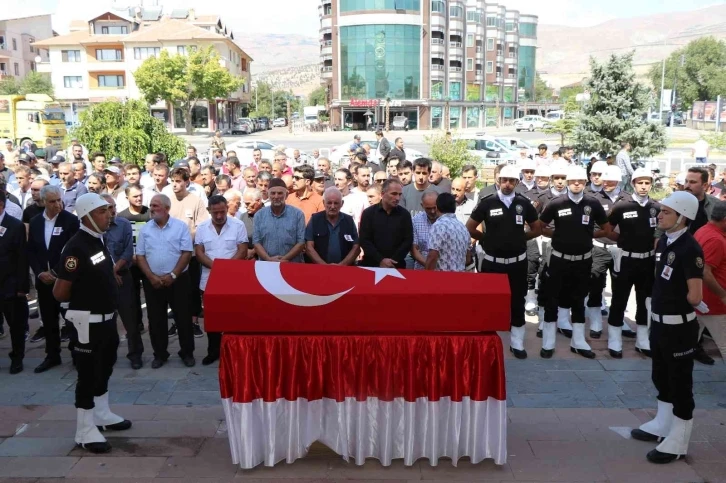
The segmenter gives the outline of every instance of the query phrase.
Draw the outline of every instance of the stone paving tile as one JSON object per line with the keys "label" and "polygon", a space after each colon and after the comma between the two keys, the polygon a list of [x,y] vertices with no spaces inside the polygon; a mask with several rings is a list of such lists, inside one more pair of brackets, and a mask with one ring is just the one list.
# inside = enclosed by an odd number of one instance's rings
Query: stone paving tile
{"label": "stone paving tile", "polygon": [[602,404],[594,394],[590,393],[583,393],[576,396],[555,394],[516,394],[510,395],[514,407],[537,408],[548,408],[559,407],[566,408],[589,407],[602,407]]}
{"label": "stone paving tile", "polygon": [[652,382],[651,374],[650,370],[627,371],[621,370],[612,370],[606,372],[616,383],[625,382]]}
{"label": "stone paving tile", "polygon": [[79,459],[75,457],[10,457],[6,458],[0,458],[0,477],[25,478],[29,477],[44,478],[62,478],[67,476]]}
{"label": "stone paving tile", "polygon": [[465,480],[469,481],[474,480],[510,480],[514,478],[512,471],[509,464],[497,465],[490,459],[485,460],[477,464],[472,464],[468,458],[457,461],[457,467],[453,466],[449,460],[440,460],[438,466],[434,467],[430,466],[426,460],[422,460],[420,466],[420,472],[423,480],[437,480],[446,481]]}
{"label": "stone paving tile", "polygon": [[34,420],[39,418],[48,412],[51,408],[47,406],[41,406],[28,405],[24,406],[0,406],[0,421],[5,420]]}
{"label": "stone paving tile", "polygon": [[172,394],[171,392],[159,392],[153,391],[151,392],[144,392],[135,400],[135,404],[140,405],[148,405],[152,406],[163,405],[167,403],[170,398]]}
{"label": "stone paving tile", "polygon": [[541,423],[535,424],[519,422],[513,422],[508,424],[507,435],[516,438],[520,438],[529,441],[582,441],[584,439],[578,428],[578,425],[569,422],[547,423]]}
{"label": "stone paving tile", "polygon": [[165,438],[139,438],[116,437],[108,439],[112,445],[112,450],[109,454],[97,455],[90,454],[81,448],[75,448],[70,453],[71,456],[81,456],[90,458],[97,457],[158,457],[183,456],[192,457],[197,455],[206,439],[207,438],[191,438],[187,437]]}
{"label": "stone paving tile", "polygon": [[[345,480],[352,479],[365,480],[369,481],[398,479],[407,480],[419,480],[422,476],[422,468],[428,465],[428,460],[423,459],[410,466],[405,466],[402,460],[394,460],[390,466],[383,467],[377,459],[367,459],[363,465],[358,465],[352,458],[349,462],[345,462],[342,458],[340,457],[327,460],[329,469],[326,475],[328,478],[333,477]],[[451,460],[443,460],[438,463],[442,466],[451,466]],[[291,470],[297,463],[290,465]],[[313,476],[306,473],[305,477]]]}
{"label": "stone paving tile", "polygon": [[522,481],[549,481],[560,482],[564,481],[581,482],[607,481],[607,478],[599,464],[588,461],[579,460],[572,458],[567,458],[562,460],[530,459],[514,460],[509,463],[511,469],[515,480]]}
{"label": "stone paving tile", "polygon": [[43,390],[43,391],[35,393],[26,400],[27,404],[45,405],[66,404],[73,404],[75,401],[75,396],[74,392],[65,390],[61,391],[47,391]]}
{"label": "stone paving tile", "polygon": [[202,391],[186,392],[176,391],[171,394],[171,396],[165,404],[172,405],[191,405],[195,406],[200,405],[205,405],[220,404],[220,396],[218,391]]}
{"label": "stone paving tile", "polygon": [[67,475],[72,478],[102,478],[113,477],[136,478],[147,478],[156,477],[166,462],[167,458],[163,457],[83,457],[75,465]]}
{"label": "stone paving tile", "polygon": [[553,410],[560,421],[575,424],[591,424],[601,426],[625,426],[639,424],[639,420],[633,414],[630,410],[624,409],[581,408],[558,408]]}
{"label": "stone paving tile", "polygon": [[692,465],[693,470],[704,480],[709,483],[726,483],[726,465],[723,461],[716,463],[696,463]]}
{"label": "stone paving tile", "polygon": [[604,474],[611,482],[626,483],[648,483],[681,482],[695,483],[704,481],[691,466],[687,465],[685,461],[681,460],[665,465],[650,464],[645,457],[646,450],[641,455],[623,456],[619,458],[601,463]]}
{"label": "stone paving tile", "polygon": [[31,438],[13,437],[5,440],[0,446],[0,457],[41,456],[67,456],[76,446],[73,437],[63,438]]}
{"label": "stone paving tile", "polygon": [[[111,408],[116,413],[133,422],[140,421],[148,421],[153,420],[161,408],[126,404],[114,404]],[[48,411],[39,418],[42,421],[76,421],[77,411],[73,405],[60,405],[50,407]]]}
{"label": "stone paving tile", "polygon": [[512,422],[534,424],[546,423],[555,424],[561,421],[554,409],[548,408],[512,408],[507,411],[508,419]]}
{"label": "stone paving tile", "polygon": [[[208,439],[196,457],[169,457],[158,476],[162,478],[169,478],[232,477],[237,473],[238,467],[231,462],[228,440],[220,439]],[[316,466],[314,461],[308,461],[306,465]],[[295,477],[308,477],[303,474],[299,474]]]}
{"label": "stone paving tile", "polygon": [[128,430],[120,432],[107,432],[106,436],[112,439],[117,437],[132,438],[209,438],[214,436],[220,423],[216,421],[205,420],[207,421],[148,421],[134,425]]}
{"label": "stone paving tile", "polygon": [[205,420],[217,420],[221,421],[225,418],[224,411],[220,404],[208,407],[181,407],[167,406],[159,408],[158,412],[154,417],[155,420],[168,420],[179,421],[190,420],[194,421]]}

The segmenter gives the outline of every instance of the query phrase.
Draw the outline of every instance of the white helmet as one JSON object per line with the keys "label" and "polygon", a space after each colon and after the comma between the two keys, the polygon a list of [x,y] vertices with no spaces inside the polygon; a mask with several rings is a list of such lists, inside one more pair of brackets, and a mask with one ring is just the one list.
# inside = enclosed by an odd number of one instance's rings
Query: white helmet
{"label": "white helmet", "polygon": [[592,166],[590,173],[598,173],[603,174],[608,167],[608,166],[607,162],[603,161],[596,161]]}
{"label": "white helmet", "polygon": [[660,202],[661,205],[672,209],[679,214],[690,220],[694,220],[696,218],[699,207],[698,199],[692,194],[686,191],[676,191]]}
{"label": "white helmet", "polygon": [[568,171],[566,180],[569,181],[578,180],[587,181],[587,174],[585,169],[581,167],[577,166],[571,166]]}
{"label": "white helmet", "polygon": [[550,165],[549,170],[551,176],[560,175],[567,176],[569,172],[570,168],[569,164],[565,162],[555,162]]}
{"label": "white helmet", "polygon": [[684,172],[678,174],[675,179],[675,183],[678,185],[685,185],[686,181],[686,173]]}
{"label": "white helmet", "polygon": [[502,178],[506,178],[520,180],[520,170],[516,166],[510,165],[505,165],[501,170],[498,175],[498,179]]}
{"label": "white helmet", "polygon": [[633,173],[632,178],[631,176],[632,181],[634,181],[639,178],[648,178],[653,179],[653,175],[651,171],[645,168],[637,168]]}
{"label": "white helmet", "polygon": [[95,193],[86,193],[79,197],[76,202],[75,210],[78,217],[80,220],[94,210],[101,207],[108,206],[109,204],[103,197]]}
{"label": "white helmet", "polygon": [[534,176],[537,177],[548,177],[548,179],[551,175],[551,173],[549,169],[546,165],[541,165],[536,168]]}
{"label": "white helmet", "polygon": [[609,165],[605,171],[601,174],[601,180],[606,181],[613,181],[618,182],[622,181],[622,173],[619,167],[613,165]]}
{"label": "white helmet", "polygon": [[536,170],[536,163],[531,159],[527,158],[525,159],[521,159],[517,160],[516,166],[520,171],[529,170]]}

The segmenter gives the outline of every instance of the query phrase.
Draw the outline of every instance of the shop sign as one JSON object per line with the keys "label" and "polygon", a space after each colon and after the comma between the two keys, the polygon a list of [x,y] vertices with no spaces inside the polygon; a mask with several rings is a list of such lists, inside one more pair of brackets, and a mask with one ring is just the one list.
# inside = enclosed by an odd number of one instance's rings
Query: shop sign
{"label": "shop sign", "polygon": [[350,99],[350,107],[366,107],[364,108],[376,107],[380,104],[378,99]]}

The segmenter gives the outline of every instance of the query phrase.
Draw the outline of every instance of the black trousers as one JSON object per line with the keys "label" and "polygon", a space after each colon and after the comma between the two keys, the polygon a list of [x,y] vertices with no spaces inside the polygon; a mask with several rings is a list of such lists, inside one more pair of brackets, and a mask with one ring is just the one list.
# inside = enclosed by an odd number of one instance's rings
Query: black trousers
{"label": "black trousers", "polygon": [[127,339],[128,351],[127,358],[133,360],[141,358],[144,349],[139,328],[140,320],[137,315],[140,311],[140,306],[136,306],[135,288],[132,276],[128,269],[120,274],[122,280],[122,284],[119,288],[119,308],[118,313],[121,319],[127,334]]}
{"label": "black trousers", "polygon": [[592,263],[589,284],[589,289],[587,307],[601,307],[602,303],[602,295],[606,286],[608,269],[612,268],[613,258],[609,251],[605,248],[594,246],[592,253]]}
{"label": "black trousers", "polygon": [[25,353],[25,332],[28,319],[28,311],[27,300],[24,295],[21,297],[15,296],[0,299],[0,312],[4,318],[8,325],[11,339],[11,351],[9,355],[11,362],[19,362],[23,360]]}
{"label": "black trousers", "polygon": [[673,414],[680,419],[687,420],[692,419],[695,406],[693,395],[693,357],[698,341],[699,325],[697,319],[689,322],[676,325],[670,325],[654,321],[651,324],[650,341],[652,357],[652,381],[658,392],[658,400],[673,404]]}
{"label": "black trousers", "polygon": [[544,305],[545,309],[544,318],[546,322],[555,322],[557,318],[558,307],[565,307],[564,302],[568,304],[572,312],[571,323],[585,323],[584,299],[587,295],[592,261],[592,258],[576,261],[570,261],[552,255],[544,277],[547,281],[547,292]]}
{"label": "black trousers", "polygon": [[141,305],[141,299],[142,281],[144,277],[140,269],[135,265],[129,269],[131,276],[133,284],[134,289],[133,291],[134,299],[133,303],[136,310],[136,319],[139,325],[143,324],[143,315]]}
{"label": "black trousers", "polygon": [[191,281],[191,285],[192,289],[188,296],[189,296],[189,309],[191,317],[197,317],[201,314],[202,306],[202,301],[200,291],[199,289],[201,277],[201,266],[196,257],[193,256],[190,261],[188,270]]}
{"label": "black trousers", "polygon": [[542,261],[536,239],[532,239],[527,242],[527,290],[535,290],[537,277]]}
{"label": "black trousers", "polygon": [[646,326],[648,322],[645,302],[652,292],[654,281],[655,261],[654,257],[639,259],[623,256],[621,260],[620,271],[613,273],[612,285],[612,295],[610,311],[608,318],[608,324],[614,327],[622,327],[627,303],[633,286],[635,287],[636,305],[636,325]]}
{"label": "black trousers", "polygon": [[528,263],[526,259],[512,264],[502,264],[489,261],[485,259],[482,262],[482,273],[492,273],[507,274],[511,293],[510,310],[510,319],[512,327],[522,327],[525,323],[525,298],[527,291],[527,273]]}
{"label": "black trousers", "polygon": [[[208,346],[207,351],[207,355],[212,357],[219,358],[220,352],[221,341],[222,333],[218,332],[211,332],[207,331]],[[201,290],[201,295],[203,299],[204,292]]]}
{"label": "black trousers", "polygon": [[149,322],[149,333],[155,358],[165,360],[169,359],[168,344],[168,326],[167,309],[170,307],[174,313],[180,344],[180,350],[178,354],[181,357],[193,356],[194,348],[194,340],[189,298],[192,292],[199,293],[199,289],[192,291],[189,271],[181,273],[171,286],[155,289],[148,280],[144,279],[143,283],[147,308],[147,314]]}
{"label": "black trousers", "polygon": [[52,293],[53,285],[47,285],[38,280],[36,284],[36,288],[38,296],[38,301],[39,309],[44,328],[45,336],[45,346],[46,358],[51,359],[59,359],[61,352],[60,330],[61,312],[60,304],[54,297]]}
{"label": "black trousers", "polygon": [[116,315],[112,319],[102,322],[89,324],[89,344],[81,344],[78,340],[78,335],[74,325],[69,323],[69,329],[70,339],[73,345],[73,352],[77,373],[77,379],[75,395],[75,407],[88,410],[94,408],[93,398],[100,396],[108,392],[108,382],[112,374],[114,365],[116,361],[119,342],[118,332],[116,326]]}

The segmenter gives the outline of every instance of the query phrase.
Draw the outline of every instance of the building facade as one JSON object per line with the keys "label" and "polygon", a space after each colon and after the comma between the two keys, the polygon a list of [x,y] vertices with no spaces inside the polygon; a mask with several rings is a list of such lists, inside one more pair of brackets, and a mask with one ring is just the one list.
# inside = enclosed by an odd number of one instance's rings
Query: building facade
{"label": "building facade", "polygon": [[386,122],[386,112],[390,124],[394,118],[407,117],[409,128],[430,129],[442,128],[457,129],[491,126],[516,117],[519,103],[534,97],[537,17],[520,13],[498,4],[488,4],[483,0],[319,0],[321,82],[327,89],[332,125],[360,129]]}
{"label": "building facade", "polygon": [[[172,54],[185,54],[191,49],[213,46],[219,55],[221,64],[233,75],[244,78],[245,84],[226,98],[213,101],[199,101],[193,110],[192,123],[195,130],[204,131],[228,128],[237,118],[245,116],[249,109],[252,59],[234,40],[233,34],[227,31],[217,16],[196,16],[193,10],[175,10],[169,15],[162,15],[161,9],[147,11],[137,8],[129,16],[117,11],[106,12],[89,20],[72,22],[70,34],[38,41],[35,45],[49,50],[49,61],[38,65],[39,72],[50,72],[56,97],[64,106],[67,121],[77,123],[81,112],[91,104],[111,99],[138,99],[142,96],[135,82],[133,74],[147,58],[159,55],[164,50]],[[166,123],[171,131],[184,132],[184,117],[182,112],[162,101],[151,107],[152,114]]]}
{"label": "building facade", "polygon": [[[19,81],[32,71],[36,71],[39,57],[41,62],[48,61],[48,49],[38,49],[34,44],[35,40],[54,36],[51,24],[51,15],[47,14],[17,18],[0,18],[0,79],[14,78]],[[12,15],[9,11],[1,15]]]}

